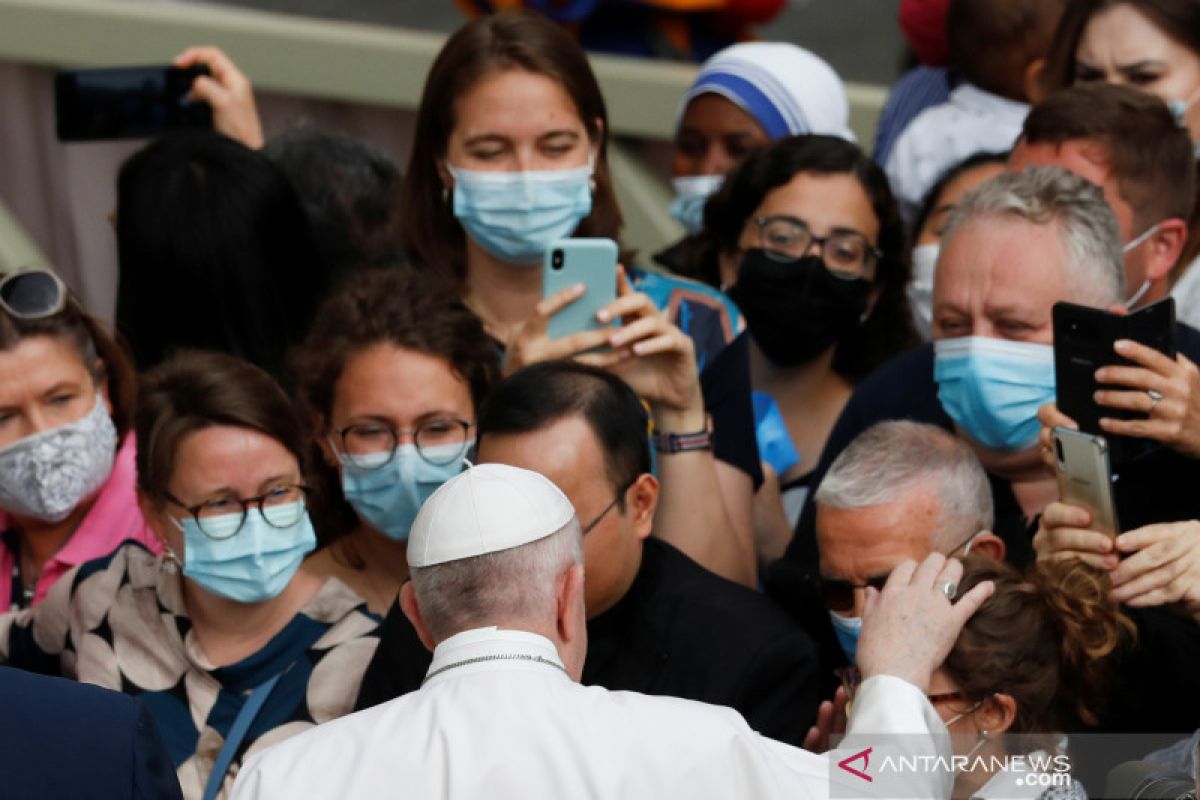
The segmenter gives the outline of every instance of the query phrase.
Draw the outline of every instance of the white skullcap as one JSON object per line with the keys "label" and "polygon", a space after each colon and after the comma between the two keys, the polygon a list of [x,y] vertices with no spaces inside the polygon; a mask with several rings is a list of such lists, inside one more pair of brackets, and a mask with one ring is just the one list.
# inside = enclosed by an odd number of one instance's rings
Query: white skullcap
{"label": "white skullcap", "polygon": [[410,530],[407,553],[409,566],[421,568],[509,549],[542,539],[564,528],[576,514],[572,504],[555,484],[539,473],[503,464],[490,463],[471,467],[447,481],[434,492],[421,508]]}
{"label": "white skullcap", "polygon": [[755,118],[772,141],[789,135],[822,134],[837,136],[852,142],[857,141],[849,126],[849,103],[843,82],[829,64],[811,52],[795,45],[777,42],[752,42],[737,44],[724,48],[705,61],[692,85],[686,93],[676,121],[677,128],[688,103],[702,94],[713,93],[723,96]]}

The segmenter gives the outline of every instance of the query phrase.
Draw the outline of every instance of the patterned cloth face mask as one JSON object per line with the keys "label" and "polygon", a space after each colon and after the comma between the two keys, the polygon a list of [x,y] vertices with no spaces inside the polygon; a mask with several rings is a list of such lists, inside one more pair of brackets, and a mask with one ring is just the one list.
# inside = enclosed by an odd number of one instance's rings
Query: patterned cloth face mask
{"label": "patterned cloth face mask", "polygon": [[27,436],[0,450],[0,507],[14,516],[30,518],[53,524],[65,520],[82,501],[99,489],[111,474],[118,443],[117,432],[102,396],[98,393],[92,410],[78,421]]}

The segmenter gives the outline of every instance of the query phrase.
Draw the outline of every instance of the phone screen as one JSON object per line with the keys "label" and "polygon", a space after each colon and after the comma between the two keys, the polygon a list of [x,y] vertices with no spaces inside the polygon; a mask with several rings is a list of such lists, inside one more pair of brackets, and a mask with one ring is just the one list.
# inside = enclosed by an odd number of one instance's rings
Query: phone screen
{"label": "phone screen", "polygon": [[190,100],[187,96],[197,75],[208,74],[207,67],[199,66],[183,69],[167,66],[61,71],[55,75],[56,128],[59,141],[69,142],[152,137],[169,131],[212,128],[212,110],[207,104]]}

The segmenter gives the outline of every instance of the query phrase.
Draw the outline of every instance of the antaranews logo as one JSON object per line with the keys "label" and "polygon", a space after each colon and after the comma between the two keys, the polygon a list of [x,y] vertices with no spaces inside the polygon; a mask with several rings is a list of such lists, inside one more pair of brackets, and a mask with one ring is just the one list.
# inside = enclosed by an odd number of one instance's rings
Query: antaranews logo
{"label": "antaranews logo", "polygon": [[[838,762],[838,767],[855,776],[868,782],[873,782],[873,778],[865,772],[870,766],[870,758],[873,748],[869,747]],[[860,761],[862,762],[861,770],[852,765]]]}

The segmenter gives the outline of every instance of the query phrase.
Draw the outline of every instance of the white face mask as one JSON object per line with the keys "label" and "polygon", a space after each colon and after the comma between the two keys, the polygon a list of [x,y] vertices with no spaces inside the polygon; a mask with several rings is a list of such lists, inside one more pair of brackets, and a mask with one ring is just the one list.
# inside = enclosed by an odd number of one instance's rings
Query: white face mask
{"label": "white face mask", "polygon": [[725,175],[701,175],[673,178],[672,183],[677,196],[670,206],[670,214],[684,226],[689,234],[695,234],[703,228],[703,211],[708,198],[720,188],[724,181]]}
{"label": "white face mask", "polygon": [[912,252],[912,276],[907,288],[907,293],[915,325],[922,338],[927,341],[931,339],[932,297],[936,264],[940,250],[938,242],[915,247]]}
{"label": "white face mask", "polygon": [[32,518],[48,523],[60,522],[70,515],[77,505],[103,485],[111,473],[118,442],[117,432],[103,398],[97,393],[95,405],[89,413],[75,422],[25,437],[0,450],[0,508],[16,516]]}

